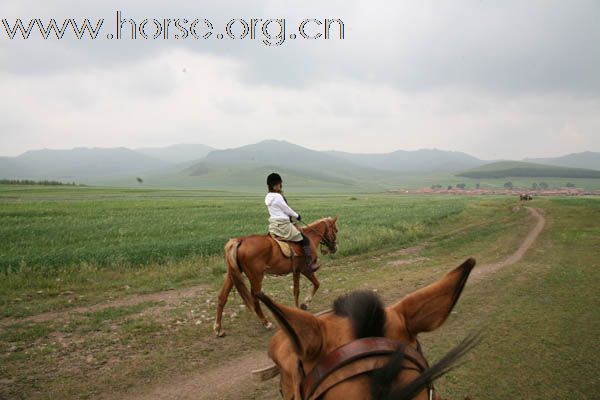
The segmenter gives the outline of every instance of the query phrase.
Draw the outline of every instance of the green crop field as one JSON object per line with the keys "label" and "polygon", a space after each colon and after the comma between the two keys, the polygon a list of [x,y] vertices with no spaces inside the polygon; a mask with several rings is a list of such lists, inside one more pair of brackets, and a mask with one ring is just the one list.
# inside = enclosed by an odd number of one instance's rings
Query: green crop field
{"label": "green crop field", "polygon": [[[202,381],[202,374],[258,352],[263,355],[272,332],[265,331],[253,315],[241,309],[239,296],[232,295],[225,311],[224,326],[229,336],[219,340],[211,334],[215,299],[225,271],[221,248],[230,237],[266,231],[267,217],[261,194],[190,190],[126,189],[3,185],[0,190],[0,399],[109,398],[144,396],[185,376]],[[526,204],[543,210],[547,227],[521,261],[466,289],[455,311],[441,329],[422,338],[428,356],[433,362],[469,333],[484,328],[485,341],[467,357],[464,364],[437,383],[444,397],[555,399],[593,399],[600,388],[597,371],[597,333],[600,329],[599,298],[600,198],[543,198]],[[360,288],[376,289],[388,303],[440,276],[470,255],[482,265],[502,259],[515,252],[535,222],[514,197],[420,196],[367,193],[339,194],[298,194],[289,189],[288,199],[307,221],[330,215],[339,215],[339,252],[322,258],[318,277],[322,285],[312,304],[313,312],[326,308],[338,295]],[[247,381],[243,392],[221,393],[219,398],[278,399],[277,379],[262,383]],[[266,278],[263,290],[282,303],[292,304],[291,277]],[[171,298],[160,296],[161,292],[189,294]],[[306,293],[309,283],[303,280],[301,292]]]}
{"label": "green crop field", "polygon": [[[188,256],[213,256],[222,253],[223,246],[230,237],[265,232],[268,218],[262,195],[240,195],[198,191],[178,191],[106,190],[83,187],[79,188],[13,188],[9,191],[0,189],[0,234],[4,239],[0,245],[0,270],[14,271],[26,267],[41,269],[86,264],[105,266],[120,264],[130,266],[181,259]],[[440,221],[444,218],[463,211],[467,200],[458,197],[450,199],[433,198],[420,202],[408,198],[389,195],[291,196],[289,200],[295,208],[301,211],[306,221],[339,214],[342,226],[342,237],[348,244],[339,252],[342,256],[372,249],[376,242],[384,245],[394,242],[412,240],[425,233],[427,226]]]}

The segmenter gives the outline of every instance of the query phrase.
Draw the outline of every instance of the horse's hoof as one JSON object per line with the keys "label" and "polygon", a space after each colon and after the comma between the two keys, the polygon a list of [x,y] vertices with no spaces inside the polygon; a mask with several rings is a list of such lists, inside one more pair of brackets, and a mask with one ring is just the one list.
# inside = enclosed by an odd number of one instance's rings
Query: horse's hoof
{"label": "horse's hoof", "polygon": [[304,303],[303,302],[300,306],[301,309],[304,310],[308,310],[308,305]]}
{"label": "horse's hoof", "polygon": [[273,324],[270,322],[268,322],[265,324],[264,325],[267,330],[269,330],[273,329]]}
{"label": "horse's hoof", "polygon": [[217,337],[223,337],[225,336],[225,332],[221,327],[221,326],[216,323],[213,325],[213,329],[215,333],[216,338]]}

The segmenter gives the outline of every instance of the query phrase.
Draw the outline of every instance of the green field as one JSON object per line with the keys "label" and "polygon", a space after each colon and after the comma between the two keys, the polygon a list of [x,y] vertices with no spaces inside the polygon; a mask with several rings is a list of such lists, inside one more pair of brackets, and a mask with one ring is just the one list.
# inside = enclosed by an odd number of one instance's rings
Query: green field
{"label": "green field", "polygon": [[[506,178],[497,178],[491,177],[473,178],[460,176],[447,172],[423,173],[387,172],[380,172],[369,177],[368,184],[366,180],[353,182],[330,180],[317,176],[307,177],[297,172],[290,170],[285,173],[287,188],[294,192],[313,194],[317,193],[332,194],[363,192],[381,192],[387,190],[402,189],[415,189],[428,188],[433,185],[452,186],[462,183],[466,184],[468,189],[474,189],[478,183],[482,189],[503,189],[506,181],[512,181],[515,187],[524,188],[531,188],[533,183],[545,182],[552,188],[561,188],[572,182],[576,187],[588,190],[600,190],[600,179],[596,178],[525,177],[513,176]],[[99,182],[104,185],[137,188],[141,187],[159,189],[191,189],[204,188],[214,190],[256,192],[256,188],[262,188],[264,184],[264,176],[272,171],[272,168],[257,168],[253,169],[232,169],[221,175],[216,176],[194,176],[182,174],[159,175],[145,176],[142,186],[137,183],[134,176],[118,180],[110,180]]]}
{"label": "green field", "polygon": [[[231,237],[265,231],[268,217],[262,195],[219,194],[199,191],[122,190],[118,191],[89,188],[36,188],[23,187],[0,191],[0,236],[4,239],[0,247],[0,271],[17,270],[28,267],[40,269],[87,264],[98,266],[113,266],[118,264],[132,266],[177,260],[190,256],[208,256],[221,255],[224,243]],[[373,248],[375,240],[382,245],[415,239],[424,234],[428,226],[463,210],[467,201],[459,197],[449,199],[433,198],[425,202],[418,202],[406,197],[374,195],[359,195],[297,196],[289,195],[289,201],[308,221],[339,214],[342,222],[342,238],[347,244],[340,252],[341,256],[358,253]]]}
{"label": "green field", "polygon": [[[266,231],[266,216],[261,195],[211,191],[102,189],[90,187],[33,187],[0,185],[0,307],[0,399],[116,398],[139,394],[152,387],[169,386],[174,378],[207,371],[255,351],[263,352],[272,333],[265,331],[251,313],[240,311],[240,298],[234,295],[227,304],[224,326],[230,335],[218,340],[211,333],[215,297],[223,278],[222,246],[230,237]],[[466,289],[455,311],[441,330],[422,336],[427,354],[432,362],[467,334],[484,327],[485,342],[468,356],[464,365],[441,380],[437,386],[445,397],[556,399],[593,399],[600,388],[597,376],[597,334],[600,330],[598,279],[600,236],[600,198],[550,198],[535,200],[528,204],[543,210],[547,221],[545,230],[523,260]],[[323,258],[318,276],[322,285],[313,303],[313,310],[325,309],[337,295],[359,288],[375,288],[389,303],[439,276],[471,255],[481,264],[494,262],[514,252],[534,223],[513,197],[411,196],[387,194],[294,194],[290,188],[288,201],[308,220],[339,214],[339,253]],[[102,309],[92,308],[74,313],[64,311],[165,290],[199,288],[199,295],[175,300],[147,299]],[[268,278],[263,289],[279,301],[292,304],[291,277]],[[243,398],[267,399],[278,398],[277,381],[248,384]],[[45,312],[55,312],[48,318],[34,319]],[[221,398],[240,398],[237,391]]]}

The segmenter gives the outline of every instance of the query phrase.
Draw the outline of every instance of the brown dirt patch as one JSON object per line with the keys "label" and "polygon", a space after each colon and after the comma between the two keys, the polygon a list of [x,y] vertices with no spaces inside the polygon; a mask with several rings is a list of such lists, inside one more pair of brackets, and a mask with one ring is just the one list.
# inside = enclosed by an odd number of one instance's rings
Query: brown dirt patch
{"label": "brown dirt patch", "polygon": [[243,392],[244,383],[252,379],[251,371],[269,364],[270,361],[264,351],[256,351],[228,361],[222,365],[212,369],[200,371],[173,379],[166,385],[160,385],[138,393],[128,393],[120,398],[131,400],[154,399],[164,400],[187,399],[204,400],[225,398],[234,389]]}

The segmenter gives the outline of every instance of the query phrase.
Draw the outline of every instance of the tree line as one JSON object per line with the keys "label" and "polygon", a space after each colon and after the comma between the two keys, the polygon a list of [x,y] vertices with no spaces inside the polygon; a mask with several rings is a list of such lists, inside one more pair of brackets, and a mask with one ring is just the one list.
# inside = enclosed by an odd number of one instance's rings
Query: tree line
{"label": "tree line", "polygon": [[48,180],[41,180],[39,181],[23,179],[25,180],[17,179],[0,179],[0,184],[19,185],[37,185],[60,186],[85,186],[85,185],[74,183],[76,182],[64,182]]}

